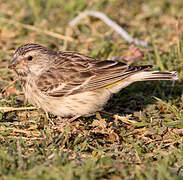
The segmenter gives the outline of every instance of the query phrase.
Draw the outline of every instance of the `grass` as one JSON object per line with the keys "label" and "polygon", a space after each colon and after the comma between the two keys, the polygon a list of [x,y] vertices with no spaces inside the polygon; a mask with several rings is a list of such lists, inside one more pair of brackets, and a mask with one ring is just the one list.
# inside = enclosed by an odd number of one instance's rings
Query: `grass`
{"label": "grass", "polygon": [[[0,4],[1,8],[0,19],[0,107],[27,108],[32,106],[24,100],[20,84],[15,73],[9,70],[7,66],[16,48],[24,43],[33,42],[39,43],[57,50],[74,50],[99,59],[105,59],[118,55],[132,56],[128,44],[100,20],[92,17],[86,18],[76,26],[68,31],[68,23],[80,12],[86,10],[99,10],[126,29],[133,37],[144,40],[153,45],[151,48],[137,47],[144,54],[143,58],[134,64],[153,64],[157,70],[179,71],[179,79],[173,86],[171,82],[138,82],[124,89],[110,100],[104,109],[113,115],[98,113],[94,116],[86,118],[80,118],[72,124],[64,128],[62,126],[62,120],[50,114],[50,122],[41,110],[0,111],[0,179],[8,180],[29,179],[51,180],[62,179],[131,179],[136,179],[140,180],[147,179],[153,180],[182,179],[183,153],[182,139],[183,135],[183,62],[183,18],[182,14],[183,2],[178,0],[173,1],[165,0],[160,1],[156,0],[118,1],[110,0],[92,1],[80,0],[76,1],[72,0],[65,1],[47,0],[32,0],[28,1],[20,0],[2,0]],[[60,36],[54,36],[54,33],[70,37],[73,41],[64,39]]]}

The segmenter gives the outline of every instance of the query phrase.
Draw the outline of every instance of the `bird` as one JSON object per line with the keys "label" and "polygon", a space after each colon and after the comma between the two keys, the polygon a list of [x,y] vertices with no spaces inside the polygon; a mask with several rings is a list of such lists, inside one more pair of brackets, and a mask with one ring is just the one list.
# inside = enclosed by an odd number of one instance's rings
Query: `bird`
{"label": "bird", "polygon": [[85,117],[90,116],[102,110],[104,106],[113,94],[117,93],[122,89],[133,83],[138,81],[159,80],[172,80],[174,81],[178,79],[178,73],[175,71],[151,71],[152,65],[133,66],[118,61],[108,60],[99,60],[77,52],[71,51],[56,51],[38,44],[30,43],[28,44],[22,45],[16,49],[13,58],[8,67],[15,70],[19,77],[24,94],[27,101],[37,107],[42,109],[46,112],[51,113],[60,117],[78,117],[82,116]]}

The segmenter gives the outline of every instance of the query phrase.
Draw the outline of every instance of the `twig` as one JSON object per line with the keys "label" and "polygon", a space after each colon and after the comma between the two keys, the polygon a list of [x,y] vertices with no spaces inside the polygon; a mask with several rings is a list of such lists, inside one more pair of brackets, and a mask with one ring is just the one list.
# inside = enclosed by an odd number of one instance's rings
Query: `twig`
{"label": "twig", "polygon": [[69,26],[72,27],[75,25],[82,19],[89,15],[92,16],[96,17],[100,19],[113,29],[115,31],[119,34],[120,34],[120,36],[130,43],[135,43],[137,45],[143,46],[147,47],[148,45],[148,43],[147,42],[132,38],[125,30],[116,23],[107,17],[105,14],[98,11],[85,11],[81,13],[77,16],[71,21],[70,20]]}
{"label": "twig", "polygon": [[20,139],[31,140],[41,140],[45,138],[32,137],[34,138],[28,137],[20,137],[12,136],[8,136],[8,138],[13,139],[18,139],[22,140]]}
{"label": "twig", "polygon": [[7,112],[13,111],[26,110],[33,110],[38,108],[35,107],[22,107],[18,108],[10,107],[0,107],[0,111]]}
{"label": "twig", "polygon": [[27,136],[32,136],[30,137],[35,136],[40,136],[40,132],[36,131],[37,132],[30,131],[25,129],[24,131],[24,129],[20,129],[15,127],[5,127],[1,126],[0,129],[2,131],[4,131],[9,130],[7,131],[11,130],[10,137],[12,134],[15,135],[15,133],[21,133],[26,135]]}
{"label": "twig", "polygon": [[70,41],[74,41],[73,38],[69,37],[70,36],[65,36],[51,31],[40,29],[36,27],[31,25],[25,24],[12,20],[10,20],[6,18],[0,17],[0,20],[2,20],[6,22],[7,23],[20,27],[30,30],[34,31],[38,33],[42,34],[42,33],[53,37],[59,39]]}
{"label": "twig", "polygon": [[3,92],[8,88],[14,85],[18,79],[17,77],[16,79],[9,84],[5,87],[2,89],[2,93]]}
{"label": "twig", "polygon": [[128,117],[116,115],[112,116],[117,120],[121,120],[123,123],[130,124],[134,124],[135,126],[136,122],[137,121],[129,120]]}

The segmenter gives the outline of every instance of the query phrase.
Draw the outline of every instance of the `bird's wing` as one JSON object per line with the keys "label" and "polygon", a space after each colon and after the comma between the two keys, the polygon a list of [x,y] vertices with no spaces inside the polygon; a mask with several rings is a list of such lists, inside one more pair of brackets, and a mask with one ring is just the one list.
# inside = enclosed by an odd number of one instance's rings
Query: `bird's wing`
{"label": "bird's wing", "polygon": [[41,74],[37,79],[36,83],[39,89],[44,93],[50,96],[58,97],[61,96],[65,96],[85,91],[90,91],[95,90],[99,88],[106,87],[114,85],[119,81],[138,71],[150,68],[150,66],[130,66],[126,64],[120,62],[108,60],[102,61],[97,60],[81,54],[74,52],[60,52],[59,56],[54,62],[48,69],[48,70]]}

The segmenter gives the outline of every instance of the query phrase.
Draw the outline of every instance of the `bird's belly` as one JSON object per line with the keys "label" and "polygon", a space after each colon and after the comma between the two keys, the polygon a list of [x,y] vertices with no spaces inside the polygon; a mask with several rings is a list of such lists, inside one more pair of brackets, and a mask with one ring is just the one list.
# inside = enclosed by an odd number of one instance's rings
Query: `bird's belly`
{"label": "bird's belly", "polygon": [[49,101],[48,102],[45,110],[57,115],[64,117],[68,117],[77,115],[86,116],[94,113],[101,110],[107,101],[110,97],[110,93],[109,91],[105,89],[101,89],[101,90],[85,92],[67,96],[68,97],[53,98]]}
{"label": "bird's belly", "polygon": [[71,117],[76,115],[85,116],[89,115],[101,110],[108,100],[110,98],[111,94],[107,89],[100,89],[98,90],[85,92],[67,96],[57,97],[48,96],[39,92],[28,92],[28,96],[26,95],[28,102],[34,105],[39,108],[41,108],[45,111],[62,117]]}

